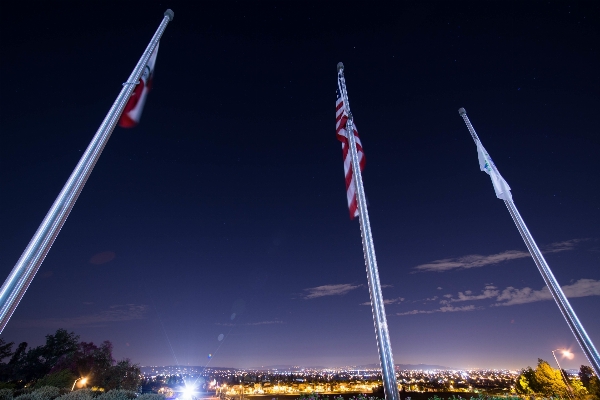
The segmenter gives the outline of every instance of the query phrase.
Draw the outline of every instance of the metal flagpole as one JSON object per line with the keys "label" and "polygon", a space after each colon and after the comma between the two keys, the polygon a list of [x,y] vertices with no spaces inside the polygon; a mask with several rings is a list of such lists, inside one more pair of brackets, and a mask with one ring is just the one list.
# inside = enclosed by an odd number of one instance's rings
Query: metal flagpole
{"label": "metal flagpole", "polygon": [[353,119],[350,109],[344,75],[344,65],[340,62],[337,66],[341,84],[341,92],[348,115],[346,130],[348,138],[357,197],[357,206],[359,213],[360,226],[370,294],[373,315],[384,386],[386,400],[400,400],[396,378],[395,369],[389,335],[377,264],[373,239],[370,226],[365,194],[357,152],[354,132]]}
{"label": "metal flagpole", "polygon": [[[588,360],[595,372],[596,376],[600,376],[600,355],[581,324],[548,265],[517,209],[511,198],[504,201],[536,265],[562,314]],[[459,113],[463,118],[472,137],[476,143],[479,139],[467,116],[465,108],[460,108]]]}
{"label": "metal flagpole", "polygon": [[152,54],[169,22],[173,20],[174,14],[169,8],[165,13],[162,21],[143,54],[122,89],[73,172],[23,253],[4,283],[0,291],[0,333],[2,332],[34,277],[72,209],[91,172],[111,135],[126,104],[139,80],[144,68]]}

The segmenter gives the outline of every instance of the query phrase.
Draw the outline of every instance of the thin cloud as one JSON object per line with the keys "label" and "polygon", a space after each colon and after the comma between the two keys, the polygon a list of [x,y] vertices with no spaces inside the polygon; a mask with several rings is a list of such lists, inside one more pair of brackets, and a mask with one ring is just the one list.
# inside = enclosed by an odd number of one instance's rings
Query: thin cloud
{"label": "thin cloud", "polygon": [[310,299],[327,296],[345,295],[347,293],[358,288],[362,287],[364,285],[340,284],[336,284],[332,285],[325,285],[312,288],[308,288],[303,290],[306,292],[303,296],[304,299]]}
{"label": "thin cloud", "polygon": [[441,312],[443,313],[450,312],[459,312],[474,311],[483,307],[477,307],[473,305],[463,306],[458,307],[449,305],[444,305],[438,309],[430,310],[414,310],[406,312],[395,314],[398,316],[412,315],[421,314],[429,314]]}
{"label": "thin cloud", "polygon": [[[399,316],[422,314],[429,314],[441,312],[450,312],[471,311],[483,309],[484,307],[472,305],[462,306],[456,306],[451,303],[460,302],[490,300],[495,301],[490,307],[501,306],[509,306],[530,303],[539,301],[552,300],[552,297],[547,287],[537,290],[527,287],[520,289],[512,287],[508,287],[501,291],[495,286],[488,283],[478,295],[469,290],[458,293],[457,298],[450,294],[445,295],[439,300],[440,308],[431,310],[413,310],[395,314]],[[581,279],[569,285],[561,286],[566,297],[571,298],[593,296],[600,296],[600,280],[588,279]]]}
{"label": "thin cloud", "polygon": [[229,323],[217,323],[214,325],[231,327],[236,326],[253,326],[268,325],[279,324],[283,324],[283,321],[275,320],[266,320],[268,321],[251,322],[239,324]]}
{"label": "thin cloud", "polygon": [[544,249],[543,253],[553,253],[572,250],[576,247],[576,245],[582,242],[588,241],[590,239],[584,238],[580,239],[573,239],[565,241],[552,243]]}
{"label": "thin cloud", "polygon": [[[530,257],[529,252],[514,250],[508,250],[500,253],[489,255],[468,255],[460,257],[435,260],[429,263],[419,265],[413,268],[413,273],[420,272],[443,272],[453,270],[457,270],[475,268],[496,264],[517,259]],[[565,241],[552,243],[544,249],[543,253],[554,253],[573,250],[578,243],[588,240],[589,239],[573,239]]]}
{"label": "thin cloud", "polygon": [[50,318],[26,320],[20,320],[14,321],[15,326],[30,328],[41,327],[56,328],[71,328],[85,326],[103,326],[110,323],[127,321],[145,319],[148,309],[148,305],[125,304],[127,305],[116,305],[109,307],[109,309],[98,313],[68,318]]}
{"label": "thin cloud", "polygon": [[[528,287],[517,289],[513,287],[506,287],[497,298],[498,303],[493,304],[493,306],[506,306],[530,303],[540,301],[551,300],[552,296],[546,285],[540,290],[534,290]],[[600,296],[600,280],[586,279],[581,279],[570,285],[561,286],[566,298],[571,298],[593,296]]]}
{"label": "thin cloud", "polygon": [[509,250],[504,252],[496,254],[484,256],[485,255],[469,255],[461,257],[436,260],[426,264],[421,264],[413,268],[417,272],[443,272],[458,269],[466,269],[482,267],[488,265],[521,258],[530,257],[530,253],[526,252],[513,250]]}
{"label": "thin cloud", "polygon": [[[392,299],[384,299],[383,301],[385,305],[394,304],[396,304],[404,301],[405,299],[406,298],[399,297],[398,298]],[[370,306],[371,304],[370,300],[369,302],[366,302],[359,304],[365,306]]]}
{"label": "thin cloud", "polygon": [[452,298],[447,301],[452,302],[472,301],[488,299],[496,297],[501,293],[495,286],[491,285],[487,285],[482,292],[478,295],[473,295],[472,291],[468,290],[464,292],[458,292],[458,298]]}

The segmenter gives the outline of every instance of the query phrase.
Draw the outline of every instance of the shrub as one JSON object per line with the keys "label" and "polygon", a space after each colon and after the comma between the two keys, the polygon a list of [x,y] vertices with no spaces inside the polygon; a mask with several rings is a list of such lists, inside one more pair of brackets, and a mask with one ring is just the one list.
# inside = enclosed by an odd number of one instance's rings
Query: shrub
{"label": "shrub", "polygon": [[0,389],[0,400],[13,400],[13,390],[9,388],[2,388],[4,389]]}
{"label": "shrub", "polygon": [[93,400],[94,398],[92,391],[88,389],[81,389],[83,390],[78,390],[70,392],[57,398],[56,400]]}
{"label": "shrub", "polygon": [[96,400],[130,400],[136,398],[135,392],[121,389],[114,389],[106,392],[97,397]]}
{"label": "shrub", "polygon": [[137,397],[137,400],[165,400],[165,396],[161,394],[145,393],[147,394],[143,394]]}
{"label": "shrub", "polygon": [[32,392],[29,393],[24,393],[14,398],[14,400],[37,400]]}

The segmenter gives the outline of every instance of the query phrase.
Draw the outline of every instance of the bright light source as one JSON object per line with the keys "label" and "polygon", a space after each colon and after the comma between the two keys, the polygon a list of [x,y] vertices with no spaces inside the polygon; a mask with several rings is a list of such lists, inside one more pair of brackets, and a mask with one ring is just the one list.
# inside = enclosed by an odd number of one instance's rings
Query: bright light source
{"label": "bright light source", "polygon": [[192,388],[186,387],[183,392],[183,397],[187,399],[192,399],[193,395],[193,392]]}
{"label": "bright light source", "polygon": [[569,351],[570,350],[565,349],[563,350],[562,351],[562,355],[568,359],[571,360],[574,358],[574,354]]}

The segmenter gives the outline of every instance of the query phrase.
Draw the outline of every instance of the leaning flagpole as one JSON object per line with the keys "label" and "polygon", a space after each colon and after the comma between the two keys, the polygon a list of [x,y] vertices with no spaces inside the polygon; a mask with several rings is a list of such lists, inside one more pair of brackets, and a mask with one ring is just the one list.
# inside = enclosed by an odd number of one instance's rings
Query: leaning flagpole
{"label": "leaning flagpole", "polygon": [[169,8],[165,13],[162,21],[143,54],[122,89],[73,172],[23,253],[4,283],[0,291],[0,333],[4,330],[10,318],[21,300],[70,213],[90,174],[112,133],[125,106],[136,86],[145,67],[169,22],[173,20],[174,14]]}
{"label": "leaning flagpole", "polygon": [[374,322],[380,360],[386,400],[400,400],[396,378],[395,369],[387,323],[376,258],[373,239],[370,226],[365,194],[354,132],[353,118],[350,110],[344,75],[344,64],[340,62],[337,66],[341,92],[348,117],[346,127],[347,136],[348,140],[357,199],[357,206],[359,217],[364,255],[366,266]]}
{"label": "leaning flagpole", "polygon": [[[485,150],[479,152],[483,147],[468,117],[464,108],[460,108],[459,113],[464,120],[470,133],[478,148],[478,152],[480,156],[480,164],[483,156],[486,164],[481,168],[491,176],[498,197],[503,199],[534,261],[557,305],[580,346],[595,372],[596,376],[600,376],[600,358],[599,354],[576,315],[544,258],[516,207],[510,194],[510,189],[504,180],[500,175],[495,165]],[[498,190],[497,185],[498,181],[502,187],[507,190]]]}

